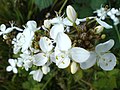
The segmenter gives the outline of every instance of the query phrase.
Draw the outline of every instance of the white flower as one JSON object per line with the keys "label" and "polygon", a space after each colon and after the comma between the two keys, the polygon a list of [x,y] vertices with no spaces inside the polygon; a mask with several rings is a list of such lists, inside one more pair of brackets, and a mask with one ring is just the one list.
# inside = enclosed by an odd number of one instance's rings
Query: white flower
{"label": "white flower", "polygon": [[112,8],[111,10],[107,12],[107,15],[111,17],[110,18],[114,21],[114,25],[117,25],[119,22],[119,20],[116,16],[117,12],[118,14],[118,9]]}
{"label": "white flower", "polygon": [[33,79],[39,82],[40,82],[43,76],[43,72],[39,69],[38,70],[34,70],[29,73],[33,75]]}
{"label": "white flower", "polygon": [[74,74],[77,72],[78,68],[77,63],[73,61],[71,64],[71,73]]}
{"label": "white flower", "polygon": [[56,41],[55,56],[56,61],[55,59],[55,61],[56,65],[60,68],[64,68],[68,67],[70,63],[70,59],[71,59],[76,62],[80,63],[86,61],[88,59],[89,55],[90,55],[88,51],[82,48],[78,47],[73,47],[72,49],[71,45],[71,41],[69,37],[68,38],[67,34],[61,32],[59,33],[58,34]]}
{"label": "white flower", "polygon": [[98,14],[96,15],[99,17],[101,18],[99,19],[105,20],[105,19],[107,15],[107,10],[106,12],[105,8],[101,7],[101,8],[93,12]]}
{"label": "white flower", "polygon": [[9,33],[15,29],[19,31],[23,31],[23,30],[17,27],[13,26],[12,22],[11,25],[11,27],[7,28],[6,27],[4,24],[1,24],[0,29],[1,30],[0,35],[4,34],[8,34]]}
{"label": "white flower", "polygon": [[80,63],[80,67],[83,69],[87,69],[93,66],[96,62],[97,60],[98,65],[104,70],[108,71],[113,69],[115,67],[116,63],[116,58],[114,54],[112,53],[107,52],[112,48],[114,44],[114,40],[111,39],[109,40],[104,43],[102,43],[98,44],[95,48],[95,52],[91,52],[91,54],[87,61],[82,63]]}
{"label": "white flower", "polygon": [[25,38],[23,34],[24,33],[18,33],[16,37],[16,38],[13,39],[12,44],[14,44],[13,53],[16,54],[18,53],[24,44],[25,42]]}
{"label": "white flower", "polygon": [[111,39],[107,41],[104,43],[102,43],[98,44],[95,48],[95,52],[96,52],[98,59],[97,57],[98,61],[98,65],[104,70],[107,70],[108,71],[113,69],[116,64],[116,58],[114,54],[107,52],[113,47],[114,43],[114,40]]}
{"label": "white flower", "polygon": [[77,14],[73,7],[70,5],[68,5],[66,11],[67,16],[69,20],[73,23],[75,22],[77,18]]}
{"label": "white flower", "polygon": [[50,39],[46,37],[41,37],[40,42],[39,40],[39,45],[42,51],[42,53],[37,53],[39,54],[34,55],[35,59],[33,62],[34,65],[39,66],[43,66],[49,59],[51,51],[53,48],[53,47],[52,43]]}
{"label": "white flower", "polygon": [[6,69],[8,72],[13,71],[13,73],[17,73],[18,71],[16,67],[17,61],[16,59],[9,59],[8,61],[10,65],[9,67],[8,65]]}
{"label": "white flower", "polygon": [[20,54],[20,57],[18,59],[17,66],[20,67],[24,67],[26,71],[28,71],[30,67],[31,69],[33,62],[35,59],[35,57],[31,55],[27,54],[23,53],[25,54]]}

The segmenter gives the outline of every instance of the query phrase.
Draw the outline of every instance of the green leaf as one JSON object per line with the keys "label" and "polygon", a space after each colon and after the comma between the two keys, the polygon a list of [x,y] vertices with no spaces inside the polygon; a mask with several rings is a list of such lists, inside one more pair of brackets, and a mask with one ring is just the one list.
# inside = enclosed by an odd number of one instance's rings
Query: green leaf
{"label": "green leaf", "polygon": [[38,7],[40,11],[45,8],[49,7],[53,2],[55,0],[35,0],[35,3]]}
{"label": "green leaf", "polygon": [[106,0],[91,0],[91,1],[90,5],[93,10],[99,9],[101,5],[102,5],[108,1]]}

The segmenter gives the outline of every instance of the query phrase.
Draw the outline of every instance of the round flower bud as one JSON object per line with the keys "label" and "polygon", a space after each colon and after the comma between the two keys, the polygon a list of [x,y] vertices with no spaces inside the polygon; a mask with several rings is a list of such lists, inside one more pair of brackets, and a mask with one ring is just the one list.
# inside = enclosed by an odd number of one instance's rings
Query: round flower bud
{"label": "round flower bud", "polygon": [[104,27],[100,25],[96,27],[95,28],[95,34],[98,34],[102,32],[104,28]]}
{"label": "round flower bud", "polygon": [[106,35],[104,34],[102,34],[101,37],[101,39],[105,39]]}
{"label": "round flower bud", "polygon": [[48,20],[44,20],[44,26],[49,29],[51,25],[50,21]]}

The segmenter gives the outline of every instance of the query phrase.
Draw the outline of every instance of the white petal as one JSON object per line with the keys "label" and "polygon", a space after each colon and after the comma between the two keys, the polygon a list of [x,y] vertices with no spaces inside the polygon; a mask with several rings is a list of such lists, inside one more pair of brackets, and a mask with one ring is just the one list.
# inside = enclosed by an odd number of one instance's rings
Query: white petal
{"label": "white petal", "polygon": [[58,16],[57,17],[50,20],[50,23],[55,24],[60,24],[62,22],[62,18]]}
{"label": "white petal", "polygon": [[14,59],[9,59],[8,61],[12,67],[15,67],[16,63]]}
{"label": "white petal", "polygon": [[12,71],[12,67],[11,66],[7,66],[6,71],[8,71],[8,72]]}
{"label": "white petal", "polygon": [[66,11],[67,16],[69,20],[73,23],[74,23],[77,17],[77,14],[73,7],[70,5],[68,5]]}
{"label": "white petal", "polygon": [[13,73],[17,73],[18,71],[16,67],[13,68]]}
{"label": "white petal", "polygon": [[56,44],[59,49],[63,51],[66,51],[71,48],[71,41],[68,35],[62,32],[59,32],[56,39]]}
{"label": "white petal", "polygon": [[36,29],[37,25],[38,24],[34,21],[32,20],[27,22],[27,27],[33,30]]}
{"label": "white petal", "polygon": [[96,20],[99,24],[107,29],[113,28],[112,27],[112,26],[103,21],[99,20],[101,19],[96,18]]}
{"label": "white petal", "polygon": [[77,72],[78,68],[77,63],[73,61],[71,64],[71,73],[74,74]]}
{"label": "white petal", "polygon": [[40,82],[43,76],[43,74],[41,70],[39,69],[37,70],[34,71],[36,72],[30,72],[33,73],[33,79],[39,82]]}
{"label": "white petal", "polygon": [[112,39],[109,40],[103,43],[98,44],[95,48],[96,53],[100,54],[100,53],[109,51],[114,45],[114,40]]}
{"label": "white petal", "polygon": [[83,69],[87,69],[93,66],[96,62],[96,56],[97,58],[96,53],[92,52],[91,51],[90,56],[85,62],[81,63],[80,62],[80,67]]}
{"label": "white petal", "polygon": [[56,57],[56,64],[58,67],[59,68],[67,68],[69,66],[70,62],[70,58],[63,53],[59,53]]}
{"label": "white petal", "polygon": [[50,70],[50,68],[48,66],[44,65],[43,67],[42,65],[42,70],[43,74],[47,74]]}
{"label": "white petal", "polygon": [[69,26],[73,26],[73,23],[68,20],[68,18],[64,18],[63,21],[64,25]]}
{"label": "white petal", "polygon": [[11,28],[7,28],[4,33],[6,34],[11,32],[12,30],[13,32],[14,27],[9,27]]}
{"label": "white petal", "polygon": [[50,60],[55,63],[56,61],[55,57],[55,53],[54,51],[51,55],[50,53]]}
{"label": "white petal", "polygon": [[116,58],[114,54],[110,53],[107,53],[103,55],[102,54],[101,58],[100,58],[98,63],[102,69],[107,71],[112,70],[113,70],[116,64]]}
{"label": "white petal", "polygon": [[55,40],[58,33],[60,32],[64,32],[64,28],[63,24],[57,24],[55,25],[51,28],[50,33],[51,38]]}
{"label": "white petal", "polygon": [[50,39],[46,37],[41,37],[40,41],[39,42],[40,48],[41,48],[43,52],[47,52],[51,51],[53,47],[52,43]]}
{"label": "white petal", "polygon": [[39,53],[35,55],[35,60],[33,62],[34,65],[38,66],[42,66],[48,61],[48,57],[43,53]]}
{"label": "white petal", "polygon": [[6,29],[6,26],[3,24],[1,24],[0,29],[3,33]]}
{"label": "white petal", "polygon": [[84,62],[89,58],[90,54],[91,53],[86,50],[82,48],[78,47],[74,47],[70,50],[70,54],[73,60],[79,63]]}

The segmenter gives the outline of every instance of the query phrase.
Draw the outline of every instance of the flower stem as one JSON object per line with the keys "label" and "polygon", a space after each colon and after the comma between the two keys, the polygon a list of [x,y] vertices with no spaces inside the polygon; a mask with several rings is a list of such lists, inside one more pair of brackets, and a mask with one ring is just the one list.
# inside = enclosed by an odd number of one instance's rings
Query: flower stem
{"label": "flower stem", "polygon": [[68,0],[65,0],[63,4],[58,13],[60,14],[58,15],[60,15],[62,11]]}
{"label": "flower stem", "polygon": [[120,44],[120,33],[119,33],[117,25],[114,25],[118,38]]}

